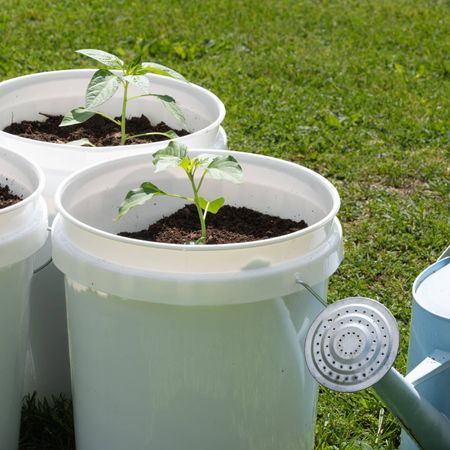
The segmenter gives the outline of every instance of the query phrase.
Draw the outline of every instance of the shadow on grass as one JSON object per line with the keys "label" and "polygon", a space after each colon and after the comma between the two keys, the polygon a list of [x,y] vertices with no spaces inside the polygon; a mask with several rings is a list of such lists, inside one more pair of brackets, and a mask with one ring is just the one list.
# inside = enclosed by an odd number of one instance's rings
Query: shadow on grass
{"label": "shadow on grass", "polygon": [[35,392],[25,397],[23,402],[21,424],[19,450],[71,450],[75,449],[74,431],[72,408],[72,401],[62,396],[54,397],[49,401],[46,399],[38,399]]}

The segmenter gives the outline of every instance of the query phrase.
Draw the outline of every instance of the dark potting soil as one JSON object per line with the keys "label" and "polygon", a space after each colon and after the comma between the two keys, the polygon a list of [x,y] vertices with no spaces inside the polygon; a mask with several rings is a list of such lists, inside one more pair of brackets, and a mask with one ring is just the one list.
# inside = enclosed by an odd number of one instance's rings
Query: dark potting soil
{"label": "dark potting soil", "polygon": [[[19,123],[13,123],[4,129],[5,132],[26,138],[42,141],[63,144],[73,141],[85,138],[97,147],[120,145],[120,130],[118,126],[109,120],[97,115],[94,116],[82,124],[73,125],[65,127],[58,126],[64,117],[60,115],[54,116],[41,113],[48,118],[44,121],[23,121]],[[126,131],[128,135],[132,135],[150,132],[167,132],[171,130],[163,121],[153,126],[150,122],[148,118],[142,115],[141,117],[134,117],[126,120]],[[165,136],[144,136],[127,140],[126,145],[135,144],[142,144],[159,141],[167,139]],[[186,130],[172,130],[179,136],[184,136],[190,133]]]}
{"label": "dark potting soil", "polygon": [[[243,207],[223,206],[216,215],[208,214],[206,222],[207,228],[207,244],[223,244],[245,242],[271,238],[291,233],[305,228],[309,226],[302,220],[298,222],[265,214]],[[120,236],[143,240],[166,243],[185,244],[195,241],[201,237],[199,220],[195,205],[187,205],[168,217],[164,217],[157,222],[150,225],[148,229],[130,233],[126,232],[119,233]]]}
{"label": "dark potting soil", "polygon": [[5,208],[16,203],[17,203],[22,200],[22,198],[12,193],[8,185],[0,185],[0,209]]}

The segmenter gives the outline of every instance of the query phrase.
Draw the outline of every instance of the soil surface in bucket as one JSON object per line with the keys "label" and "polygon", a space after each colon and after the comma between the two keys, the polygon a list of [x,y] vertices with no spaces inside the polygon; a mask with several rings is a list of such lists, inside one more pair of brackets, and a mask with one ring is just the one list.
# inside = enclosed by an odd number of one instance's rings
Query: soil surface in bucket
{"label": "soil surface in bucket", "polygon": [[[224,206],[215,214],[208,214],[206,219],[208,244],[224,244],[246,242],[271,238],[288,234],[305,228],[309,226],[302,220],[298,222],[265,214],[243,207]],[[166,243],[187,244],[194,242],[201,237],[200,224],[195,205],[186,205],[185,207],[151,225],[147,229],[132,233],[126,232],[119,233],[120,236],[143,240]]]}
{"label": "soil surface in bucket", "polygon": [[[120,127],[109,120],[97,115],[94,116],[85,122],[80,124],[63,127],[59,126],[63,118],[63,115],[54,116],[41,113],[44,116],[48,118],[44,121],[23,121],[19,123],[12,123],[2,131],[15,135],[26,138],[42,141],[63,144],[82,139],[87,139],[96,147],[120,145]],[[178,136],[184,136],[190,134],[186,129],[174,130],[162,122],[155,125],[151,124],[148,118],[142,115],[141,117],[134,117],[127,119],[126,126],[127,135],[134,135],[151,132],[167,132],[171,130],[175,132]],[[126,145],[135,144],[142,144],[159,141],[168,139],[165,136],[154,135],[135,138],[127,140]],[[117,116],[115,119],[120,120]]]}
{"label": "soil surface in bucket", "polygon": [[21,201],[23,199],[22,198],[12,193],[8,185],[1,185],[0,183],[0,209],[5,208]]}

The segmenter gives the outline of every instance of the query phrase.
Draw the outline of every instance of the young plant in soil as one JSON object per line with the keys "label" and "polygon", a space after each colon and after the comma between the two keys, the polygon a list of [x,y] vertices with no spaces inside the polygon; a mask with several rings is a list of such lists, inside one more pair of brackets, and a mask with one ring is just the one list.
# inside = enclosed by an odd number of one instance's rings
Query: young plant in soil
{"label": "young plant in soil", "polygon": [[[77,107],[66,114],[61,122],[60,127],[81,124],[97,114],[115,123],[120,129],[121,139],[120,144],[124,145],[127,140],[139,137],[153,135],[161,135],[171,139],[178,137],[174,131],[164,132],[155,132],[143,133],[130,136],[126,134],[126,124],[127,106],[129,102],[147,96],[153,96],[160,100],[186,129],[186,121],[183,113],[176,103],[175,99],[168,95],[162,95],[151,93],[151,86],[146,74],[150,73],[162,75],[180,80],[186,81],[182,75],[171,69],[156,63],[148,62],[142,62],[139,56],[127,64],[115,55],[96,49],[82,49],[76,51],[97,61],[108,67],[100,69],[94,73],[87,87],[85,98],[85,106]],[[114,96],[121,85],[123,89],[123,99],[120,119],[116,119],[96,109]],[[142,94],[129,97],[128,91],[131,84],[139,88]],[[76,142],[81,145],[91,145],[86,138]],[[119,73],[112,72],[119,71]]]}
{"label": "young plant in soil", "polygon": [[185,172],[193,191],[193,198],[165,192],[149,181],[142,183],[140,187],[129,191],[121,205],[116,220],[124,216],[133,208],[143,204],[157,196],[167,196],[182,199],[195,204],[199,219],[201,230],[201,237],[193,244],[206,244],[206,218],[208,213],[216,214],[225,203],[225,199],[221,197],[211,200],[207,200],[199,194],[204,180],[207,175],[215,179],[221,179],[237,183],[242,182],[242,168],[234,157],[230,155],[219,156],[203,154],[191,159],[187,153],[187,146],[171,141],[166,148],[158,151],[153,156],[153,163],[155,167],[155,173],[174,167],[180,167]]}

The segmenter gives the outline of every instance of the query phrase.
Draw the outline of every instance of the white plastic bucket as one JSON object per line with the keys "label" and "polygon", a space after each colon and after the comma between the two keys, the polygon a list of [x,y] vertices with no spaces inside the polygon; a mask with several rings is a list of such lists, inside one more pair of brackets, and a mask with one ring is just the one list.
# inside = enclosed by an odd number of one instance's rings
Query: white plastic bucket
{"label": "white plastic bucket", "polygon": [[[30,392],[36,391],[43,397],[63,393],[70,396],[70,380],[63,278],[51,262],[34,276],[31,290],[30,353],[27,363],[26,390]],[[0,83],[0,130],[11,123],[26,120],[46,120],[40,113],[53,114],[63,114],[84,103],[85,90],[95,69],[54,71],[23,76]],[[47,181],[43,194],[48,206],[50,223],[55,215],[53,198],[57,187],[66,177],[75,171],[95,163],[126,155],[158,150],[167,145],[167,141],[148,144],[93,148],[43,142],[24,138],[0,131],[0,144],[7,146],[16,152],[34,161],[44,170]],[[198,148],[213,146],[226,149],[226,135],[220,125],[225,115],[223,103],[213,94],[200,86],[157,75],[148,75],[154,93],[172,95],[185,113],[188,127],[192,134],[176,139],[191,147]],[[153,121],[164,121],[175,128],[180,125],[158,99],[147,97],[129,103],[128,116],[145,114]],[[122,94],[120,90],[114,97],[98,109],[111,115],[118,115],[121,110]],[[36,257],[35,267],[42,267],[51,258],[51,246],[49,240]],[[130,96],[138,94],[136,88],[130,87]]]}
{"label": "white plastic bucket", "polygon": [[21,156],[0,147],[0,184],[7,184],[15,194],[21,195],[24,199],[18,203],[0,210],[0,447],[5,450],[17,449],[18,445],[25,359],[28,328],[29,289],[33,272],[32,256],[44,243],[47,237],[47,212],[45,202],[41,196],[44,186],[44,176],[41,170]]}
{"label": "white plastic bucket", "polygon": [[321,304],[295,282],[298,276],[326,298],[328,278],[338,267],[342,258],[342,230],[336,217],[340,199],[333,186],[321,176],[301,166],[259,155],[231,152],[243,166],[245,181],[241,185],[205,179],[203,194],[207,198],[224,195],[228,204],[251,207],[262,212],[307,221],[311,227],[286,236],[240,244],[197,246],[145,242],[117,236],[118,231],[143,229],[150,222],[176,210],[182,203],[172,198],[161,198],[153,203],[136,209],[118,223],[112,220],[126,192],[148,179],[168,191],[188,194],[189,189],[181,171],[153,173],[150,154],[130,157],[91,167],[72,176],[61,185],[56,196],[58,212],[52,231],[54,263],[65,275],[77,449],[96,449],[151,448],[157,450],[311,449],[313,445],[317,388],[306,367],[302,349],[306,330],[321,308]]}
{"label": "white plastic bucket", "polygon": [[[0,130],[12,123],[24,120],[46,120],[40,113],[62,115],[79,106],[84,105],[86,88],[95,70],[90,69],[56,71],[33,74],[12,79],[0,83]],[[146,145],[134,145],[93,148],[43,142],[24,138],[0,131],[0,138],[0,143],[37,162],[45,172],[47,180],[44,196],[48,203],[50,215],[53,215],[53,197],[57,186],[68,174],[92,164],[117,157],[154,151],[167,146],[167,141],[157,142]],[[197,85],[162,76],[149,74],[149,78],[153,93],[171,95],[186,115],[187,128],[192,134],[175,139],[192,148],[204,148],[213,146],[217,140],[220,126],[225,116],[225,108],[219,98],[209,91]],[[152,122],[163,121],[172,127],[179,128],[179,123],[157,97],[144,97],[129,103],[127,110],[128,116],[139,116],[144,113]],[[123,93],[119,90],[113,98],[99,107],[99,111],[112,115],[120,115]],[[129,96],[140,95],[139,89],[130,85]]]}

